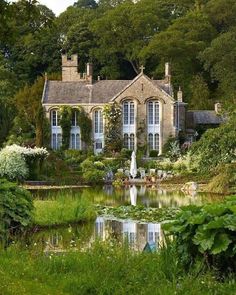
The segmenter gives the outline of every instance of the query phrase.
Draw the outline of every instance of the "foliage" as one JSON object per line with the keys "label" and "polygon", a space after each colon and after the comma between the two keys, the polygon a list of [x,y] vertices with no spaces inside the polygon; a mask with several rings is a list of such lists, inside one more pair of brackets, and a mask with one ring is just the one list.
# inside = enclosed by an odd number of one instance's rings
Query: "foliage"
{"label": "foliage", "polygon": [[34,215],[33,220],[34,225],[45,226],[59,225],[71,223],[76,222],[89,221],[95,219],[95,211],[92,205],[89,201],[84,198],[74,198],[69,194],[61,194],[54,200],[34,200],[35,211]]}
{"label": "foliage", "polygon": [[236,117],[234,113],[231,118],[228,118],[228,121],[223,124],[218,128],[207,130],[203,135],[199,141],[193,144],[191,150],[193,164],[197,167],[199,171],[206,172],[211,171],[221,164],[225,164],[230,163],[236,159],[235,149],[236,143]]}
{"label": "foliage", "polygon": [[181,155],[181,151],[179,143],[175,138],[171,137],[170,137],[164,146],[164,147],[163,151],[165,155],[171,159],[172,161],[176,161]]}
{"label": "foliage", "polygon": [[0,241],[3,242],[7,237],[10,233],[22,231],[24,229],[31,223],[32,219],[33,204],[32,199],[29,192],[19,187],[15,184],[7,181],[3,179],[0,179]]}
{"label": "foliage", "polygon": [[122,148],[120,152],[120,157],[126,159],[130,159],[132,154],[132,151],[125,148]]}
{"label": "foliage", "polygon": [[105,134],[105,148],[106,152],[115,152],[120,151],[120,150],[122,146],[121,123],[122,125],[121,118],[122,113],[121,111],[121,107],[115,102],[111,104],[107,104],[104,108],[103,113],[106,121]]}
{"label": "foliage", "polygon": [[160,222],[174,219],[179,212],[179,208],[149,208],[141,206],[128,206],[110,207],[98,205],[97,204],[96,209],[99,215],[110,215],[114,216],[118,218],[125,219],[129,218],[130,219],[149,222]]}
{"label": "foliage", "polygon": [[3,294],[27,294],[44,295],[48,294],[67,295],[79,293],[80,295],[97,294],[129,295],[138,294],[150,294],[163,295],[174,294],[178,295],[193,294],[206,294],[213,295],[228,294],[233,295],[236,286],[234,277],[228,278],[224,281],[218,281],[214,273],[206,272],[202,272],[198,266],[194,267],[187,273],[183,271],[178,262],[179,258],[174,247],[168,247],[161,249],[156,253],[135,253],[125,247],[111,243],[96,243],[91,248],[86,251],[71,251],[63,255],[49,255],[41,254],[33,255],[28,251],[17,251],[16,247],[12,247],[6,251],[0,251],[0,281],[1,279],[0,292]]}
{"label": "foliage", "polygon": [[22,154],[15,152],[9,151],[5,149],[0,152],[0,176],[8,178],[10,180],[17,180],[21,181],[27,178],[29,174],[29,170]]}
{"label": "foliage", "polygon": [[72,120],[72,108],[67,106],[63,106],[60,110],[60,125],[62,129],[62,149],[65,150],[69,149],[70,141],[71,122]]}
{"label": "foliage", "polygon": [[229,193],[231,189],[235,189],[236,185],[236,168],[235,164],[228,164],[226,165],[220,166],[216,169],[215,174],[216,174],[211,180],[207,186],[206,190],[215,193]]}
{"label": "foliage", "polygon": [[15,145],[7,146],[0,151],[0,175],[6,177],[11,180],[22,180],[26,179],[30,172],[32,173],[35,168],[42,163],[42,162],[48,155],[48,151],[44,148],[28,148]]}
{"label": "foliage", "polygon": [[86,182],[90,183],[99,184],[97,183],[102,183],[104,181],[105,173],[106,172],[96,169],[91,170],[93,169],[86,171],[83,173],[83,178]]}
{"label": "foliage", "polygon": [[155,150],[151,150],[149,153],[149,155],[151,158],[155,158],[158,157],[159,152]]}
{"label": "foliage", "polygon": [[103,182],[106,173],[105,170],[105,166],[102,162],[98,161],[94,161],[94,157],[90,157],[92,158],[88,158],[82,162],[80,166],[82,170],[82,175],[84,180],[89,183],[99,183]]}
{"label": "foliage", "polygon": [[92,128],[92,122],[88,115],[83,108],[79,108],[81,109],[78,109],[78,118],[77,116],[78,123],[79,127],[80,125],[81,136],[81,140],[88,145],[91,143],[91,136],[90,136]]}
{"label": "foliage", "polygon": [[223,273],[230,271],[236,272],[235,256],[236,228],[235,214],[236,202],[235,198],[229,198],[225,203],[219,203],[197,207],[198,206],[189,206],[182,208],[182,211],[177,216],[175,221],[168,224],[164,225],[164,229],[170,234],[175,236],[177,245],[178,251],[182,258],[184,264],[189,267],[199,259],[211,267],[215,267]]}
{"label": "foliage", "polygon": [[[44,85],[44,77],[39,77],[33,85],[28,84],[21,89],[17,92],[14,98],[14,102],[17,112],[16,116],[14,119],[13,123],[8,140],[8,144],[18,143],[19,144],[34,146],[36,143],[40,146],[47,146],[49,139],[49,124],[48,120],[45,116],[42,106],[41,102]],[[50,75],[49,78],[58,79],[58,75]]]}

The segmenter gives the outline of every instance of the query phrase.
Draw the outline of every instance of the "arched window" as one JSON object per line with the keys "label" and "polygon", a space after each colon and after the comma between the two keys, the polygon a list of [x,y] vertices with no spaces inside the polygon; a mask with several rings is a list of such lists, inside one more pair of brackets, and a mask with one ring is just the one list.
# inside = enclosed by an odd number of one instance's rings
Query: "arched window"
{"label": "arched window", "polygon": [[148,138],[148,142],[149,150],[153,150],[153,134],[151,133],[149,133]]}
{"label": "arched window", "polygon": [[52,110],[51,113],[51,126],[55,127],[58,126],[59,126],[59,111],[57,110]]}
{"label": "arched window", "polygon": [[125,101],[123,104],[123,124],[126,125],[134,125],[134,102],[130,101]]}
{"label": "arched window", "polygon": [[94,130],[95,134],[103,133],[103,117],[102,110],[95,110],[94,113]]}
{"label": "arched window", "polygon": [[148,124],[151,125],[158,125],[160,120],[160,119],[159,102],[157,101],[149,101],[148,104]]}

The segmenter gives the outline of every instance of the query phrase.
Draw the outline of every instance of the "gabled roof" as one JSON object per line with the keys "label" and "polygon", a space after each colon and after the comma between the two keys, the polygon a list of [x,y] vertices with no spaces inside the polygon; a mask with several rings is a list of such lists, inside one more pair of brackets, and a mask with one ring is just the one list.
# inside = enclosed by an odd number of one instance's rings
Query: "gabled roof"
{"label": "gabled roof", "polygon": [[[98,104],[107,103],[116,97],[136,81],[141,75],[140,73],[135,79],[131,80],[102,80],[93,82],[93,84],[89,84],[86,82],[81,81],[75,82],[51,81],[46,81],[43,95],[42,100],[42,104],[72,104],[87,103]],[[168,95],[171,95],[171,89],[168,85],[163,83],[163,81],[149,79],[148,77],[144,75],[155,87],[157,87],[163,91]]]}

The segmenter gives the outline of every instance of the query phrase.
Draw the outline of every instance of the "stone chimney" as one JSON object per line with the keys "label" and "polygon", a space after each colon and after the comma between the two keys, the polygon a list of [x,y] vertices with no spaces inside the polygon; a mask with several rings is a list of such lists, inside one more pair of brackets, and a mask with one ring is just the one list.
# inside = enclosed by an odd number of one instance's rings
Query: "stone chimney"
{"label": "stone chimney", "polygon": [[215,103],[215,112],[216,114],[220,114],[222,111],[222,107],[221,103]]}
{"label": "stone chimney", "polygon": [[170,63],[168,62],[166,63],[165,64],[165,80],[168,81],[166,82],[170,84],[171,80],[171,76]]}
{"label": "stone chimney", "polygon": [[92,63],[87,63],[86,68],[86,77],[90,84],[92,84],[93,76],[93,67]]}
{"label": "stone chimney", "polygon": [[177,98],[178,102],[183,102],[183,93],[181,89],[181,87],[179,87],[179,89],[177,93]]}

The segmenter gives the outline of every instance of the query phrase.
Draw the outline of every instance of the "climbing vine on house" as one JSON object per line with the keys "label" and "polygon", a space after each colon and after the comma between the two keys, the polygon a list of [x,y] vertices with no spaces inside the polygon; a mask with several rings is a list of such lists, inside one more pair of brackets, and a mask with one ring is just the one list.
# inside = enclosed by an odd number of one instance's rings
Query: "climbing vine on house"
{"label": "climbing vine on house", "polygon": [[78,108],[77,111],[77,120],[79,127],[80,125],[81,136],[81,140],[88,145],[91,143],[91,138],[92,122],[88,115],[84,110],[83,108]]}
{"label": "climbing vine on house", "polygon": [[121,132],[122,118],[122,113],[121,108],[116,102],[112,104],[107,104],[104,108],[103,113],[106,121],[105,134],[105,150],[108,152],[116,152],[121,150],[122,146],[122,136]]}
{"label": "climbing vine on house", "polygon": [[86,143],[88,146],[91,142],[91,139],[92,121],[84,110],[83,108],[72,108],[67,106],[63,106],[60,110],[60,125],[62,129],[62,149],[65,150],[69,148],[70,142],[70,134],[72,122],[72,119],[73,111],[77,111],[77,121],[79,128],[80,126],[81,138],[82,142]]}
{"label": "climbing vine on house", "polygon": [[72,108],[67,106],[63,106],[60,110],[60,125],[62,129],[62,149],[64,150],[69,149],[70,141],[71,122],[72,120]]}

